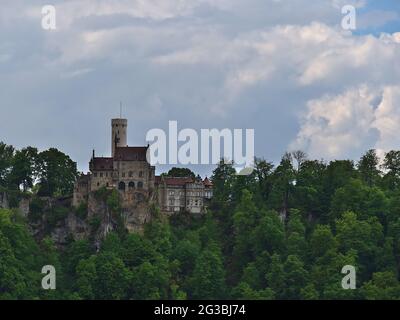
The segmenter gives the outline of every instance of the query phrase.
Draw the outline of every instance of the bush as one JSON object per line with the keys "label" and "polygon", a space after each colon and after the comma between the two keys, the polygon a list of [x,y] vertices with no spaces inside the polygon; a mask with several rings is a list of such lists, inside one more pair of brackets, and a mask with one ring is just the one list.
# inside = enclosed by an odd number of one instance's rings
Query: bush
{"label": "bush", "polygon": [[101,220],[98,216],[94,216],[90,219],[89,224],[91,227],[93,232],[97,231],[101,224]]}
{"label": "bush", "polygon": [[85,220],[87,218],[88,212],[88,206],[86,202],[82,202],[78,207],[75,212],[76,212],[77,217],[83,220]]}
{"label": "bush", "polygon": [[29,207],[29,212],[28,217],[29,221],[34,222],[41,220],[43,215],[45,206],[45,202],[39,198],[38,197],[34,197],[31,201]]}
{"label": "bush", "polygon": [[59,222],[67,218],[69,210],[68,209],[64,207],[58,206],[59,207],[54,207],[47,215],[47,221],[49,226],[51,227],[55,227],[57,224]]}

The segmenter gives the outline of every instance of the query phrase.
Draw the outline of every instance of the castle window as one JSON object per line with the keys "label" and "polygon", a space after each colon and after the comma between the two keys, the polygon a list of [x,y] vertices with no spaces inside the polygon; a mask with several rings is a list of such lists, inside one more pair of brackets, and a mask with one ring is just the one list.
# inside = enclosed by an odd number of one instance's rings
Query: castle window
{"label": "castle window", "polygon": [[101,177],[103,177],[103,173],[101,171],[100,176]]}
{"label": "castle window", "polygon": [[94,177],[97,177],[97,172],[95,172],[94,175]]}
{"label": "castle window", "polygon": [[131,189],[135,188],[135,184],[132,180],[130,183],[129,181],[128,188]]}
{"label": "castle window", "polygon": [[133,172],[131,171],[129,171],[129,177],[133,177]]}
{"label": "castle window", "polygon": [[126,186],[124,182],[121,181],[118,186],[118,189],[121,191],[125,191]]}
{"label": "castle window", "polygon": [[139,173],[139,177],[143,177],[143,171],[140,171]]}
{"label": "castle window", "polygon": [[97,186],[100,186],[100,183],[98,181]]}
{"label": "castle window", "polygon": [[143,182],[140,181],[140,183],[139,181],[137,185],[139,189],[143,188]]}
{"label": "castle window", "polygon": [[122,172],[122,177],[125,177],[125,172]]}

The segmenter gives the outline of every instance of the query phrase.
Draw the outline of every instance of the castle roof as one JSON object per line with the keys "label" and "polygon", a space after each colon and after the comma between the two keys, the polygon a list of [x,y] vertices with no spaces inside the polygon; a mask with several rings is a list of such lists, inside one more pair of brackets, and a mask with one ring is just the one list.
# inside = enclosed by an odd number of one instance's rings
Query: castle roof
{"label": "castle roof", "polygon": [[89,164],[90,170],[113,170],[113,158],[107,157],[95,157],[93,158],[92,158]]}
{"label": "castle roof", "polygon": [[114,160],[119,161],[146,161],[146,155],[148,147],[118,147],[115,149]]}
{"label": "castle roof", "polygon": [[167,185],[179,186],[183,186],[187,184],[187,183],[191,183],[194,181],[193,178],[189,177],[164,177],[164,180]]}
{"label": "castle roof", "polygon": [[[164,183],[168,186],[184,186],[187,184],[196,182],[197,180],[192,177],[181,177],[161,176],[155,176],[155,182],[156,184],[160,184]],[[213,185],[211,181],[207,178],[206,177],[203,181],[199,180],[204,186],[208,186],[209,187]]]}
{"label": "castle roof", "polygon": [[207,178],[209,177],[206,177],[203,182],[204,185],[209,187],[213,186],[212,182]]}

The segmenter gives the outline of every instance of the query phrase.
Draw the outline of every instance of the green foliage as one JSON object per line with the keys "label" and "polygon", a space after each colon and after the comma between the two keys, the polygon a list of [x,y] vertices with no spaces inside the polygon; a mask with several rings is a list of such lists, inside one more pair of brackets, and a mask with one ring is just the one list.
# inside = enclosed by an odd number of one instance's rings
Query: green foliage
{"label": "green foliage", "polygon": [[35,222],[37,222],[42,219],[44,212],[45,206],[45,202],[41,199],[38,197],[33,197],[30,202],[29,213],[28,217],[30,221]]}
{"label": "green foliage", "polygon": [[190,177],[195,178],[195,173],[189,169],[187,168],[180,168],[174,167],[167,172],[169,173],[163,174],[164,176],[177,177]]}
{"label": "green foliage", "polygon": [[[126,234],[118,228],[99,241],[96,232],[101,224],[101,217],[95,214],[88,219],[87,203],[75,209],[76,216],[89,223],[91,233],[88,239],[75,241],[71,239],[62,247],[57,247],[49,237],[35,240],[29,231],[28,224],[46,223],[46,236],[64,220],[70,209],[51,199],[39,195],[69,195],[74,178],[75,167],[68,157],[53,149],[38,154],[34,148],[18,150],[0,143],[0,191],[13,196],[16,204],[21,196],[30,197],[30,212],[27,219],[19,215],[17,210],[0,210],[0,299],[251,299],[258,300],[281,299],[400,299],[399,271],[400,253],[400,153],[394,150],[386,154],[382,171],[380,172],[375,150],[368,151],[356,165],[350,160],[338,160],[328,163],[308,159],[300,152],[286,154],[277,167],[262,159],[256,159],[253,174],[244,177],[236,175],[232,164],[221,161],[213,173],[214,195],[207,214],[199,218],[183,213],[170,217],[164,216],[157,207],[151,206],[152,221],[145,226],[143,233]],[[118,223],[122,219],[119,192],[105,188],[95,191],[95,197],[106,204],[113,221]],[[57,272],[57,291],[40,290],[41,267],[47,264],[55,265]],[[344,290],[341,285],[344,275],[340,272],[345,265],[355,266],[357,271],[357,290]],[[186,176],[191,173],[183,169],[174,169],[170,174]],[[40,183],[34,186],[35,176],[40,177]]]}
{"label": "green foliage", "polygon": [[66,155],[57,149],[51,148],[50,149],[42,152],[37,155],[37,170],[40,181],[39,186],[40,184],[39,194],[43,196],[54,196],[71,195],[73,190],[74,183],[78,175],[76,164]]}
{"label": "green foliage", "polygon": [[76,209],[76,214],[80,219],[85,220],[87,218],[88,212],[88,206],[86,202],[83,202],[79,204],[79,205]]}
{"label": "green foliage", "polygon": [[92,232],[96,232],[99,228],[101,224],[101,218],[97,216],[94,216],[89,219],[89,224],[91,228]]}
{"label": "green foliage", "polygon": [[51,229],[55,227],[56,227],[59,222],[64,220],[68,216],[69,210],[68,208],[61,206],[54,206],[48,214],[46,215],[47,219],[47,223],[49,228]]}

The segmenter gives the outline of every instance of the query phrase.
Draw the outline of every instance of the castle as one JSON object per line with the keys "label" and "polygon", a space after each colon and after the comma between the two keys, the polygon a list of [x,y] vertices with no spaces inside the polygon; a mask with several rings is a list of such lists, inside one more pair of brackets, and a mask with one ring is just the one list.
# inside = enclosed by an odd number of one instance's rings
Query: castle
{"label": "castle", "polygon": [[123,211],[132,213],[139,203],[146,203],[147,207],[152,203],[157,203],[162,213],[169,214],[185,211],[191,213],[204,213],[208,203],[212,196],[212,183],[208,178],[202,179],[198,176],[197,178],[185,177],[155,176],[155,168],[147,160],[146,154],[149,146],[131,147],[127,145],[127,130],[128,122],[126,118],[111,119],[111,157],[96,157],[95,150],[89,163],[89,173],[81,175],[75,184],[73,198],[73,205],[77,208],[80,204],[89,202],[90,195],[97,190],[103,188],[119,190]]}

